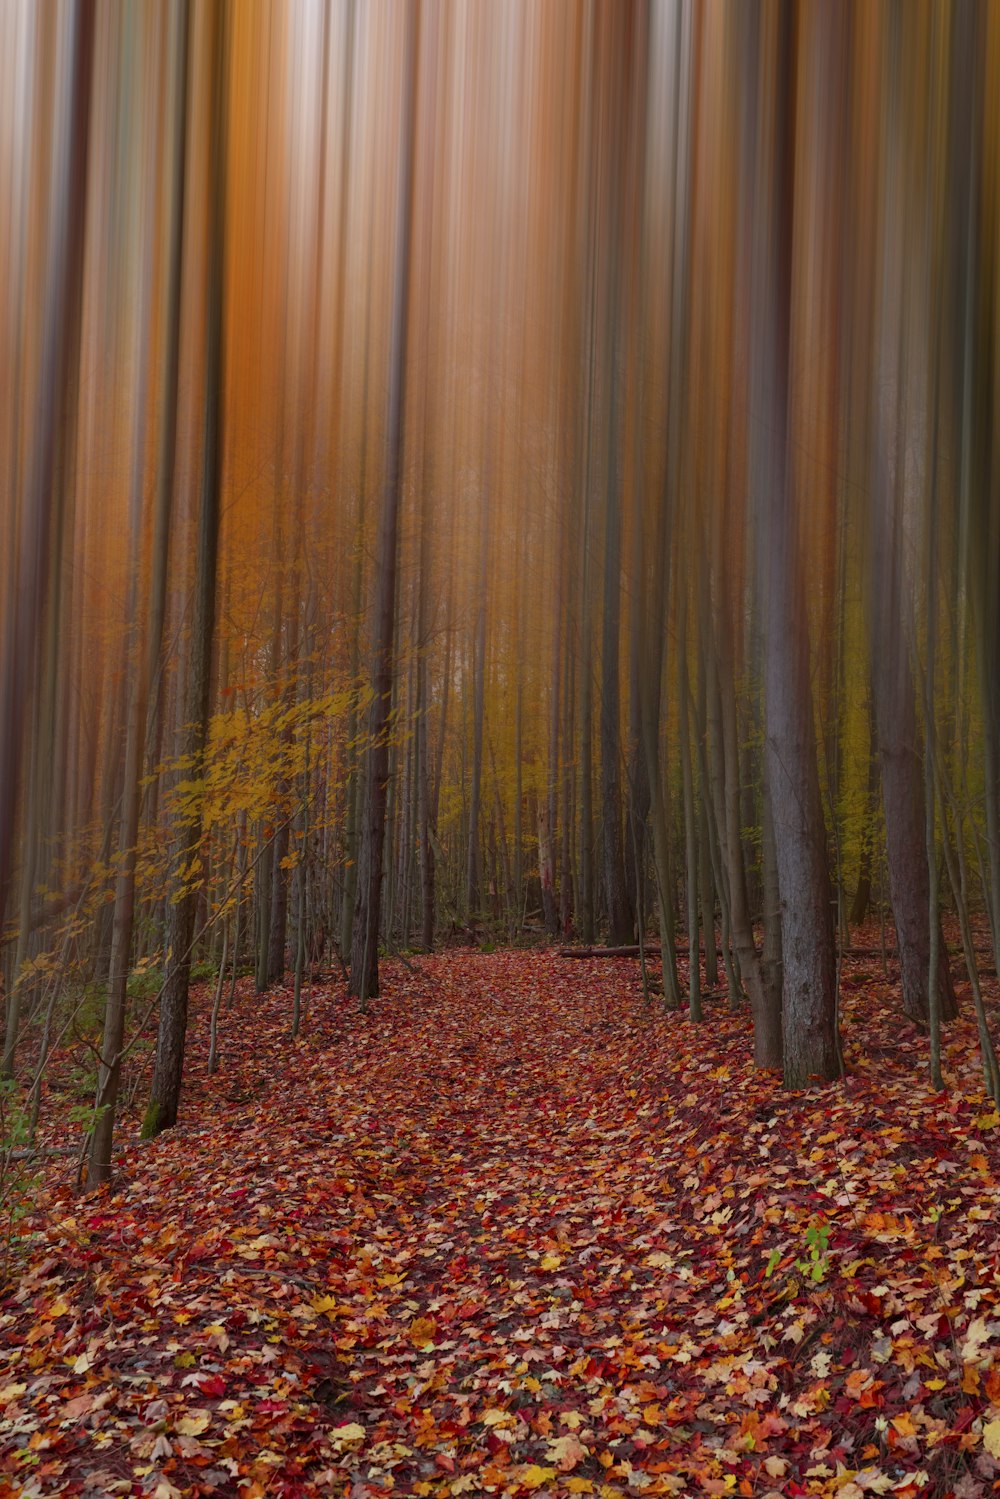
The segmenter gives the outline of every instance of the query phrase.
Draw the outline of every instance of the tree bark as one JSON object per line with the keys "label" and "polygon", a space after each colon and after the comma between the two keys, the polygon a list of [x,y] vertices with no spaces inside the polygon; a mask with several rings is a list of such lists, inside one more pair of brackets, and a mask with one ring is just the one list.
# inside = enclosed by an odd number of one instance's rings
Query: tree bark
{"label": "tree bark", "polygon": [[764,611],[766,740],[765,771],[770,788],[781,921],[783,972],[782,1016],[784,1083],[791,1089],[838,1077],[842,1069],[836,1018],[836,966],[824,819],[815,743],[809,671],[809,635],[788,448],[793,216],[797,98],[797,17],[791,6],[755,14],[759,58],[754,47],[748,57],[760,111],[754,187],[758,209],[752,254],[754,300],[751,343],[754,383],[766,420],[751,426],[751,481],[767,547],[767,572],[760,580]]}
{"label": "tree bark", "polygon": [[[66,42],[70,66],[70,94],[61,153],[64,174],[53,197],[54,216],[49,228],[44,279],[45,302],[36,404],[21,509],[20,544],[16,569],[16,584],[7,597],[0,664],[0,927],[4,919],[11,880],[22,762],[36,667],[36,643],[41,637],[48,597],[50,550],[61,524],[66,458],[73,450],[76,427],[85,250],[89,143],[96,21],[94,0],[76,0]],[[13,995],[8,1010],[3,1071],[12,1069],[20,1018]]]}
{"label": "tree bark", "polygon": [[405,83],[401,117],[402,143],[398,191],[386,424],[387,461],[376,543],[372,699],[368,723],[358,879],[352,937],[349,991],[360,999],[362,1010],[379,991],[378,953],[389,764],[389,723],[394,670],[393,647],[395,634],[399,523],[402,495],[405,404],[411,258],[421,0],[406,8]]}
{"label": "tree bark", "polygon": [[[197,776],[207,740],[215,614],[219,524],[225,436],[225,358],[226,172],[229,95],[229,5],[219,2],[210,13],[210,150],[207,239],[208,267],[204,369],[204,427],[195,578],[194,611],[189,646],[186,703],[186,751]],[[148,1109],[143,1124],[143,1136],[152,1136],[176,1123],[184,1062],[191,955],[198,890],[184,866],[189,866],[201,841],[202,823],[200,805],[181,834],[182,852],[175,880],[180,884],[179,896],[170,904],[167,935],[169,954],[161,996],[157,1047]]]}

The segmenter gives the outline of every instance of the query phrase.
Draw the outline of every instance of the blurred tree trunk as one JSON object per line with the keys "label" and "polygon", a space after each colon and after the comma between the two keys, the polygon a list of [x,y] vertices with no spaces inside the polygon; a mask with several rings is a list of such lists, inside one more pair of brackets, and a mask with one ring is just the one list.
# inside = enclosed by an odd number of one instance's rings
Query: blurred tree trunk
{"label": "blurred tree trunk", "polygon": [[879,789],[879,763],[874,716],[869,694],[868,718],[869,722],[869,748],[865,811],[857,883],[848,919],[851,926],[860,926],[866,920],[871,900],[873,856],[878,834],[877,824],[878,816],[877,802]]}
{"label": "blurred tree trunk", "polygon": [[472,754],[466,880],[466,912],[469,925],[474,928],[481,907],[482,854],[479,828],[482,794],[487,629],[486,602],[488,579],[489,534],[489,479],[481,497],[480,519],[480,541],[476,591],[476,622],[473,646],[473,695]]}
{"label": "blurred tree trunk", "polygon": [[[878,326],[872,338],[878,379],[874,388],[873,574],[871,581],[871,680],[882,781],[882,805],[885,812],[889,889],[903,974],[903,1010],[917,1024],[926,1026],[931,1013],[928,999],[931,953],[931,892],[922,754],[910,651],[913,622],[908,599],[914,585],[907,556],[907,528],[918,481],[913,473],[910,449],[922,414],[908,420],[906,394],[912,384],[922,391],[922,348],[906,342],[907,312],[918,295],[907,272],[907,233],[910,227],[904,168],[906,157],[906,112],[901,104],[901,47],[895,44],[888,52],[886,87],[889,144],[886,159],[888,190],[882,212],[883,273]],[[941,1019],[953,1019],[959,1008],[938,920],[934,922]],[[907,371],[907,351],[916,363]]]}
{"label": "blurred tree trunk", "polygon": [[[209,14],[209,154],[206,241],[207,267],[203,404],[203,429],[193,619],[189,640],[185,706],[185,754],[190,758],[192,780],[200,773],[207,739],[215,615],[218,544],[225,437],[226,168],[229,102],[230,6],[219,2]],[[181,849],[174,876],[175,892],[168,911],[168,958],[161,997],[157,1044],[149,1104],[143,1123],[143,1135],[152,1136],[176,1123],[182,1079],[187,1023],[188,991],[198,891],[190,867],[201,842],[202,818],[200,805],[196,805],[189,820],[178,830]]]}
{"label": "blurred tree trunk", "polygon": [[[89,146],[96,20],[94,0],[76,0],[68,27],[69,95],[64,139],[54,144],[54,159],[61,165],[47,234],[42,335],[38,369],[37,402],[32,424],[20,518],[20,545],[16,567],[16,586],[7,594],[0,663],[0,928],[4,920],[11,881],[22,764],[38,662],[36,651],[49,601],[50,551],[62,524],[63,504],[75,442],[85,252]],[[12,1071],[19,1026],[19,997],[16,988],[8,1000],[3,1072]]]}
{"label": "blurred tree trunk", "polygon": [[749,18],[753,41],[747,61],[758,121],[754,185],[756,210],[752,255],[751,377],[765,419],[751,426],[751,483],[767,549],[767,572],[763,580],[766,734],[765,771],[770,789],[781,918],[783,972],[782,1021],[784,1082],[791,1089],[840,1076],[842,1066],[837,1028],[836,969],[824,816],[818,770],[810,685],[809,635],[789,452],[789,382],[798,51],[797,13],[790,7],[770,7]]}
{"label": "blurred tree trunk", "polygon": [[[97,1100],[98,1112],[92,1144],[89,1179],[100,1182],[109,1176],[126,1011],[136,895],[135,880],[150,675],[161,654],[162,610],[150,610],[145,643],[139,640],[139,588],[144,518],[143,496],[148,405],[149,330],[152,320],[152,246],[146,243],[142,314],[138,321],[135,365],[138,375],[130,489],[130,552],[126,614],[126,670],[129,683],[123,778],[119,821],[118,860],[106,1004]],[[187,74],[187,6],[177,11],[176,32],[170,37],[175,93],[170,101],[171,141],[171,197],[168,207],[170,232],[162,387],[164,422],[159,434],[154,529],[159,533],[161,517],[170,513],[176,445],[177,380],[180,337],[180,280],[183,251]],[[161,598],[166,555],[153,558],[154,587]],[[147,205],[147,223],[156,223],[153,202]]]}
{"label": "blurred tree trunk", "polygon": [[386,467],[376,543],[372,685],[373,695],[368,720],[357,893],[353,922],[349,990],[360,999],[362,1010],[379,991],[378,954],[389,765],[389,724],[394,671],[393,648],[395,636],[399,522],[402,498],[405,402],[411,260],[421,0],[407,7],[401,130],[403,134],[398,186],[386,420]]}

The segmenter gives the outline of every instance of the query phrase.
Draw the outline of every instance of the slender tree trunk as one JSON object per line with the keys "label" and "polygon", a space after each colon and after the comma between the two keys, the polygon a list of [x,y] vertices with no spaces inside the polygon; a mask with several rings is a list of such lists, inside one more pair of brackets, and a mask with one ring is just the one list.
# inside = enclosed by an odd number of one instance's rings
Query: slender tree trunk
{"label": "slender tree trunk", "polygon": [[877,837],[877,803],[879,787],[879,759],[877,747],[874,717],[869,700],[869,749],[865,812],[865,821],[863,830],[857,883],[849,917],[849,926],[859,926],[864,923],[871,905],[873,853]]}
{"label": "slender tree trunk", "polygon": [[688,699],[690,688],[687,656],[686,601],[681,604],[681,636],[679,646],[680,681],[679,686],[679,734],[683,787],[686,873],[686,906],[689,952],[689,1000],[691,1021],[699,1021],[703,1018],[701,1001],[698,896],[698,852],[691,755]]}
{"label": "slender tree trunk", "polygon": [[[229,5],[221,2],[210,13],[210,152],[207,237],[208,272],[204,369],[204,428],[195,577],[194,613],[189,644],[186,707],[186,748],[196,775],[203,757],[207,739],[224,444],[225,358],[226,173],[228,116]],[[152,1136],[176,1123],[183,1069],[192,942],[198,892],[189,877],[178,870],[179,897],[171,903],[168,925],[169,955],[161,994],[158,1036],[149,1106],[143,1123],[143,1135]],[[201,841],[201,809],[196,807],[189,826],[181,830],[181,867],[188,866]]]}
{"label": "slender tree trunk", "polygon": [[[139,586],[142,540],[146,418],[148,403],[147,376],[149,357],[147,332],[151,315],[149,273],[147,268],[136,350],[137,388],[135,395],[137,418],[133,441],[130,505],[129,576],[126,606],[126,672],[129,685],[118,843],[118,857],[107,991],[97,1097],[99,1111],[95,1125],[90,1176],[95,1183],[110,1176],[111,1150],[126,1013],[127,989],[132,945],[137,849],[141,802],[141,781],[146,713],[146,658],[139,639]],[[183,69],[187,57],[179,50],[178,65]],[[152,246],[145,246],[145,255],[152,261]]]}
{"label": "slender tree trunk", "polygon": [[474,642],[473,677],[473,734],[466,881],[466,909],[469,925],[474,927],[481,903],[482,858],[479,827],[482,791],[483,745],[485,709],[486,637],[486,604],[488,549],[488,499],[484,496],[480,521],[480,555],[478,571],[476,625]]}
{"label": "slender tree trunk", "polygon": [[[43,284],[45,301],[38,369],[37,402],[33,419],[22,501],[16,583],[7,596],[0,662],[0,927],[4,919],[12,876],[21,768],[37,663],[36,642],[43,637],[42,624],[46,616],[51,546],[60,529],[67,475],[65,466],[75,447],[87,206],[89,142],[96,20],[94,0],[75,0],[65,40],[70,66],[70,94],[65,119],[65,138],[58,156],[64,171],[53,197],[54,210],[47,241]],[[20,1017],[13,995],[8,1007],[3,1070],[12,1070]]]}
{"label": "slender tree trunk", "polygon": [[402,498],[405,401],[412,230],[421,0],[406,8],[405,81],[401,120],[403,134],[398,190],[386,425],[386,468],[375,553],[374,645],[372,669],[373,698],[369,715],[366,753],[365,798],[362,820],[357,894],[353,926],[349,988],[366,1009],[368,999],[379,993],[378,954],[389,764],[389,720],[394,672],[393,645],[395,636],[399,522]]}
{"label": "slender tree trunk", "polygon": [[[927,847],[927,820],[934,810],[926,805],[923,780],[923,752],[917,725],[915,688],[910,662],[905,515],[912,499],[907,450],[913,437],[907,417],[907,396],[911,383],[907,354],[908,308],[913,299],[906,241],[910,220],[904,185],[905,146],[898,123],[888,139],[886,166],[887,190],[882,208],[879,280],[880,319],[871,342],[877,378],[874,390],[871,523],[872,583],[869,610],[871,677],[881,771],[890,895],[901,965],[904,1012],[917,1024],[926,1025],[930,1017],[929,979],[932,947],[936,947],[942,1019],[953,1018],[958,1008],[937,920],[931,928],[931,883]],[[898,93],[899,47],[887,51],[887,94]]]}
{"label": "slender tree trunk", "polygon": [[[888,553],[897,544],[891,518],[892,500],[884,489],[876,504],[876,577],[880,580],[875,608],[876,630],[872,653],[872,676],[885,822],[890,896],[901,962],[904,1013],[917,1024],[926,1025],[929,1018],[928,983],[931,950],[930,883],[926,837],[926,814],[913,681],[894,596],[898,599],[898,561]],[[943,1020],[954,1018],[958,1010],[947,957],[938,926],[934,932]],[[883,467],[882,484],[890,482]]]}

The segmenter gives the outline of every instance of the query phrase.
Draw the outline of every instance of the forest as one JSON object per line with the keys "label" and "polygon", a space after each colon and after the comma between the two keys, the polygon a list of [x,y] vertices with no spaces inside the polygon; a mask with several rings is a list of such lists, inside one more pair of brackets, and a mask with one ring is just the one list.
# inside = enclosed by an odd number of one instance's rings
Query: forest
{"label": "forest", "polygon": [[720,1495],[977,1499],[1000,1491],[1000,451],[1000,6],[972,0],[0,0],[0,1238],[0,1492],[35,1496]]}

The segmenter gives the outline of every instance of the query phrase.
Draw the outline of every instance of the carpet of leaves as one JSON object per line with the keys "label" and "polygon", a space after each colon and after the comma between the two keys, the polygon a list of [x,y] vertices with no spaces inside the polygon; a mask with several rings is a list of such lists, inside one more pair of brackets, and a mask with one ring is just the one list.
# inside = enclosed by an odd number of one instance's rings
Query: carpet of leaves
{"label": "carpet of leaves", "polygon": [[289,1041],[289,993],[241,994],[223,1020],[223,1070],[206,1077],[207,997],[196,995],[182,1126],[158,1141],[121,1150],[110,1190],[74,1192],[57,1160],[40,1188],[19,1275],[0,1300],[0,1491],[23,1494],[279,1496],[475,1495],[924,1495],[972,1499],[1000,1489],[1000,1120],[983,1101],[969,997],[946,1043],[947,1094],[928,1090],[925,1039],[901,1020],[896,992],[869,963],[843,975],[848,1076],[842,1084],[791,1095],[751,1067],[749,1021],[715,997],[702,1028],[643,999],[636,962],[606,959],[570,962],[549,951],[455,952],[383,967],[384,994],[363,1017],[338,983],[315,990],[303,1039]]}

